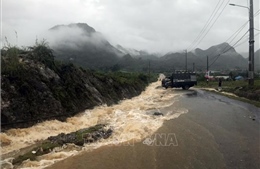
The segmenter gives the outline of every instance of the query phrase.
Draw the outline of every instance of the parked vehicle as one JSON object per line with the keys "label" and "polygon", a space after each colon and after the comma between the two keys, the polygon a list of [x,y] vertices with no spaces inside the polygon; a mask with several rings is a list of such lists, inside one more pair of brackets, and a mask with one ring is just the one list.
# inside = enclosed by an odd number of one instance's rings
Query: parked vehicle
{"label": "parked vehicle", "polygon": [[178,71],[174,73],[171,76],[167,77],[162,80],[162,87],[169,88],[167,87],[178,88],[182,88],[183,90],[187,90],[191,87],[195,85],[197,85],[197,80],[196,75],[195,73],[185,72],[178,72]]}

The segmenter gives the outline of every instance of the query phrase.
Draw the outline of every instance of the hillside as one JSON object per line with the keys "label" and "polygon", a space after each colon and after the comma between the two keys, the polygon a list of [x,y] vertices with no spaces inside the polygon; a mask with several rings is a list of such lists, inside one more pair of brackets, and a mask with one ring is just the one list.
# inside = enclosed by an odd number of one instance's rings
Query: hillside
{"label": "hillside", "polygon": [[[254,55],[255,63],[255,71],[260,71],[260,49],[259,49],[257,50],[256,50]],[[248,60],[248,56],[249,56],[248,52],[244,52],[240,54],[246,59],[247,60]]]}
{"label": "hillside", "polygon": [[86,109],[92,108],[95,106],[103,104],[113,104],[125,98],[130,98],[139,94],[143,91],[148,83],[146,76],[141,74],[121,73],[111,73],[105,74],[83,69],[71,64],[63,64],[54,60],[54,56],[51,49],[42,44],[37,44],[36,46],[23,50],[13,47],[2,50],[1,64],[2,68],[1,77],[2,86],[1,90],[1,126],[2,130],[15,127],[27,127],[42,121],[52,119],[64,120],[68,117],[72,116]]}
{"label": "hillside", "polygon": [[50,46],[54,49],[54,53],[57,57],[57,59],[67,62],[73,63],[86,68],[95,69],[105,69],[110,67],[119,61],[119,56],[122,56],[123,54],[109,43],[102,34],[98,32],[93,28],[84,23],[77,23],[75,24],[63,25],[59,25],[52,27],[49,31],[50,36],[54,39]]}
{"label": "hillside", "polygon": [[[117,70],[130,71],[137,71],[148,72],[149,70],[153,72],[166,72],[178,69],[185,70],[185,52],[168,53],[161,57],[157,54],[150,54],[149,52],[141,51],[134,49],[126,48],[120,45],[114,46],[109,43],[103,35],[95,30],[95,29],[84,23],[75,23],[77,24],[61,25],[55,26],[49,30],[52,38],[51,43],[54,53],[58,59],[66,63],[72,63],[86,68],[98,70],[113,71]],[[195,65],[195,69],[199,71],[205,71],[207,64],[207,55],[209,58],[209,68],[212,70],[247,69],[247,59],[236,52],[236,50],[227,43],[223,43],[209,47],[204,50],[198,48],[191,52],[188,52],[187,56],[188,60],[188,69],[193,70],[193,62]]]}
{"label": "hillside", "polygon": [[260,71],[260,49],[258,49],[255,53],[255,71]]}

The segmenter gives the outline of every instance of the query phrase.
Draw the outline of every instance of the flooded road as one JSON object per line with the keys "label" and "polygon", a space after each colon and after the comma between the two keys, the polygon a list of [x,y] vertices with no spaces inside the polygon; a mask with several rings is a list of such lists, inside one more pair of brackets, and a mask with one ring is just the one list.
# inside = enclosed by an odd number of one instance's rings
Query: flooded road
{"label": "flooded road", "polygon": [[42,140],[47,139],[48,137],[57,135],[61,133],[68,133],[76,131],[80,129],[90,127],[99,124],[107,124],[107,128],[112,128],[114,132],[113,132],[112,136],[105,140],[88,145],[87,143],[82,149],[74,145],[65,146],[46,155],[40,157],[35,161],[26,161],[17,168],[43,168],[68,157],[76,155],[82,152],[88,152],[103,146],[118,144],[128,141],[134,142],[139,141],[151,135],[161,127],[165,121],[179,117],[180,115],[189,112],[184,108],[175,108],[164,111],[164,116],[153,116],[155,112],[160,113],[160,111],[176,102],[181,94],[166,91],[166,90],[160,87],[160,83],[158,81],[157,83],[153,83],[147,87],[147,89],[138,96],[131,99],[124,100],[119,103],[112,106],[99,106],[93,109],[87,110],[74,117],[69,118],[64,122],[53,120],[43,122],[29,128],[19,129],[11,129],[1,134],[1,140],[5,140],[5,145],[1,147],[1,152],[4,159],[3,163],[8,168],[12,168],[11,162],[14,156],[25,148],[36,144]]}
{"label": "flooded road", "polygon": [[[110,145],[102,147],[91,152],[83,152],[78,155],[57,163],[50,167],[50,169],[59,168],[67,169],[71,168],[84,169],[82,168],[97,169],[119,168],[130,169],[185,169],[183,168],[192,169],[226,169],[253,169],[260,168],[260,132],[259,115],[260,109],[253,106],[218,95],[200,90],[191,91],[173,90],[167,90],[179,95],[179,99],[170,106],[162,110],[163,114],[168,111],[177,107],[187,109],[189,113],[183,114],[178,118],[167,121],[154,133],[145,138],[140,142],[129,145]],[[172,142],[167,139],[169,135],[174,136]],[[152,140],[152,143],[146,142],[148,140]]]}
{"label": "flooded road", "polygon": [[[101,106],[91,110],[87,110],[77,116],[70,118],[65,122],[61,122],[53,120],[38,124],[32,127],[24,129],[13,129],[1,134],[1,137],[10,140],[11,144],[1,147],[2,154],[7,154],[15,151],[19,151],[23,148],[34,144],[50,136],[56,135],[60,133],[69,133],[83,128],[88,127],[101,123],[106,123],[109,127],[113,128],[114,132],[110,138],[93,144],[87,144],[81,149],[73,145],[65,146],[58,151],[54,151],[37,159],[36,161],[25,161],[21,166],[15,166],[15,168],[43,168],[56,169],[58,168],[69,169],[73,168],[78,169],[84,168],[95,169],[112,169],[116,168],[133,169],[159,169],[176,168],[223,169],[227,168],[250,169],[260,168],[260,130],[259,115],[260,109],[248,104],[233,100],[222,96],[196,89],[185,91],[177,89],[164,89],[158,86],[161,84],[158,82],[150,85],[141,95],[112,106]],[[154,112],[165,114],[162,116],[154,116]],[[13,158],[7,158],[4,163],[10,162]],[[14,166],[9,165],[10,169]]]}

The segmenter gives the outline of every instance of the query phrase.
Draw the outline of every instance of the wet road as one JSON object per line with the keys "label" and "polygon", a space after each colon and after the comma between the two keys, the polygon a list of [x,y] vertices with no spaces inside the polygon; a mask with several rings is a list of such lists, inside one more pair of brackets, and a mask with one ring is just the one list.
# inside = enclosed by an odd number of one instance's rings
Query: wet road
{"label": "wet road", "polygon": [[[168,89],[168,92],[172,92],[181,94],[176,102],[168,107],[160,109],[162,113],[166,112],[177,107],[188,109],[188,113],[184,114],[177,118],[164,122],[163,126],[152,135],[142,140],[142,142],[132,144],[127,146],[119,145],[104,146],[91,152],[83,152],[76,156],[68,158],[55,164],[49,168],[59,168],[68,169],[73,168],[106,169],[111,168],[138,169],[165,169],[169,168],[190,169],[235,169],[255,169],[260,168],[260,130],[259,115],[260,109],[248,104],[237,101],[218,95],[200,90],[193,90],[185,91],[173,89]],[[150,143],[143,141],[151,141]]]}

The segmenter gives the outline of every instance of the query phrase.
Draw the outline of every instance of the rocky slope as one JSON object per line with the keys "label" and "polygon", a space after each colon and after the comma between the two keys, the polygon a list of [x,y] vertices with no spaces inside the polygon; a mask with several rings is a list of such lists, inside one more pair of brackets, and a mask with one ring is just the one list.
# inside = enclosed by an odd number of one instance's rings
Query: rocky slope
{"label": "rocky slope", "polygon": [[92,108],[95,106],[103,104],[113,104],[125,98],[130,98],[139,94],[143,91],[148,83],[146,76],[141,74],[119,73],[108,73],[106,74],[82,69],[77,67],[72,64],[63,64],[54,60],[52,50],[43,45],[38,45],[27,50],[21,50],[14,47],[2,51],[1,66],[2,66],[1,79],[1,126],[3,130],[15,127],[27,127],[42,121],[52,119],[64,120],[68,117],[76,114],[85,109]]}

